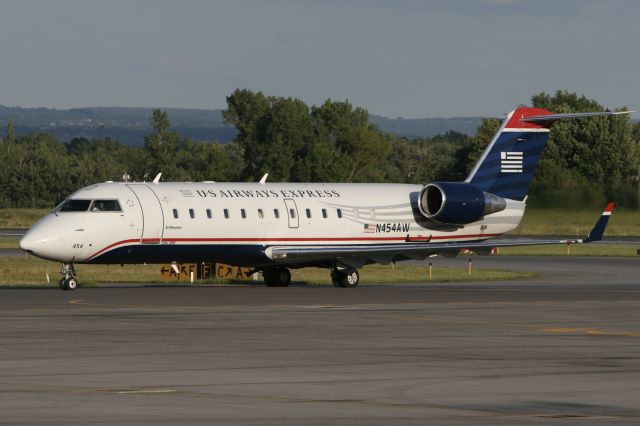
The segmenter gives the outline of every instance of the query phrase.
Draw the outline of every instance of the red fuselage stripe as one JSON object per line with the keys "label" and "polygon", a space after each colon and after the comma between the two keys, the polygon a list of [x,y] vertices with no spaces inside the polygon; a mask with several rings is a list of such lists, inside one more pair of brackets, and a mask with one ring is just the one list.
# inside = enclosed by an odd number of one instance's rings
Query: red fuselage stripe
{"label": "red fuselage stripe", "polygon": [[[129,239],[116,242],[105,247],[86,259],[90,260],[108,250],[116,246],[132,243],[139,243],[180,242],[254,242],[258,243],[271,242],[321,242],[368,241],[406,241],[406,236],[402,237],[329,237],[307,238],[290,237],[276,238],[166,238],[160,239],[156,238],[134,239]],[[422,237],[410,237],[410,241],[424,241],[471,238],[477,238],[482,237],[489,238],[497,236],[502,234],[465,234],[467,235],[444,236]]]}

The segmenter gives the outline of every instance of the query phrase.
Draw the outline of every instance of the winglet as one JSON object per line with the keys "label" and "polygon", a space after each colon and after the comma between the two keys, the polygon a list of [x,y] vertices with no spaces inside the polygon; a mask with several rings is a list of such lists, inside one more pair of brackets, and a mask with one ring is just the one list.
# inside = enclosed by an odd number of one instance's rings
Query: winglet
{"label": "winglet", "polygon": [[609,202],[603,212],[601,216],[591,231],[588,235],[583,241],[585,243],[601,240],[607,224],[610,217],[615,207],[615,203]]}
{"label": "winglet", "polygon": [[158,173],[154,179],[153,182],[154,184],[158,184],[160,181],[160,179],[162,175],[162,173]]}
{"label": "winglet", "polygon": [[262,185],[264,185],[266,182],[268,176],[268,172],[267,174],[266,172],[260,180],[259,183]]}

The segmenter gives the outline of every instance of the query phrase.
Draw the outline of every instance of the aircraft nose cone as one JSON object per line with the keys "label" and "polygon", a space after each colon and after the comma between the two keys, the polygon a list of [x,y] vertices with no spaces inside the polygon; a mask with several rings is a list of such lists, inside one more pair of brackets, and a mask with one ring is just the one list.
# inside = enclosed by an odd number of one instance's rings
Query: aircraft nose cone
{"label": "aircraft nose cone", "polygon": [[22,237],[19,243],[19,247],[24,251],[30,253],[36,253],[37,248],[46,238],[45,234],[41,231],[36,229],[31,229]]}

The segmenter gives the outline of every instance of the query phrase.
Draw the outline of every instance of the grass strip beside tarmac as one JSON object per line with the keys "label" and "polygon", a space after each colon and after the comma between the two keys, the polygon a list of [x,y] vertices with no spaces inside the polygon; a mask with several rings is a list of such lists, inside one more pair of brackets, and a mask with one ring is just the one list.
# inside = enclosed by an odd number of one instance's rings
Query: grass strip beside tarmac
{"label": "grass strip beside tarmac", "polygon": [[19,249],[19,238],[13,237],[0,237],[0,249]]}
{"label": "grass strip beside tarmac", "polygon": [[538,246],[503,247],[499,249],[499,255],[516,256],[569,256],[610,257],[638,257],[638,251],[640,248],[640,244],[628,244],[624,243],[618,244],[593,243],[587,244],[574,244],[569,247],[563,244]]}
{"label": "grass strip beside tarmac", "polygon": [[28,228],[39,219],[48,213],[52,209],[31,209],[23,208],[17,209],[0,209],[0,228]]}
{"label": "grass strip beside tarmac", "polygon": [[[582,238],[588,234],[601,214],[601,210],[584,208],[579,210],[552,208],[537,209],[533,208],[527,208],[519,227],[509,234],[514,235],[539,235],[550,236],[555,235]],[[640,236],[640,211],[621,208],[616,208],[611,217],[605,232],[605,236],[616,236],[621,237]]]}
{"label": "grass strip beside tarmac", "polygon": [[[60,277],[58,263],[46,261],[30,256],[0,256],[0,286],[7,287],[48,286],[55,287]],[[85,286],[93,286],[99,283],[159,283],[172,284],[187,283],[184,281],[160,280],[160,265],[76,265],[80,283]],[[422,283],[429,282],[428,267],[406,264],[396,264],[394,268],[390,265],[374,265],[366,266],[360,270],[361,284]],[[433,282],[451,282],[524,279],[533,277],[534,273],[474,268],[470,277],[465,262],[465,267],[457,268],[433,267]],[[293,283],[312,284],[331,284],[328,270],[319,268],[292,269],[292,279]],[[204,284],[224,284],[232,282],[240,284],[251,284],[251,281],[230,281],[219,279],[195,281]],[[252,282],[262,285],[262,281]],[[48,273],[50,282],[45,279]]]}

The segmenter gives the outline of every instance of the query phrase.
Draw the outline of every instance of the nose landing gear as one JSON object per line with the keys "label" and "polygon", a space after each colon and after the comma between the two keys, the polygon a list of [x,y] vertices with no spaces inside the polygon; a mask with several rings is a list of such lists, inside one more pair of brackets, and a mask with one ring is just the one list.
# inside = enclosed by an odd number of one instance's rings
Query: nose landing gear
{"label": "nose landing gear", "polygon": [[72,263],[63,263],[60,270],[60,274],[64,277],[60,279],[59,284],[60,288],[64,290],[74,290],[78,287],[78,282],[74,267]]}

